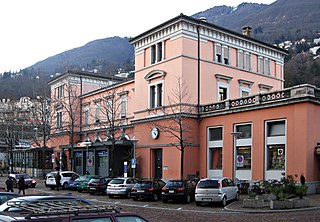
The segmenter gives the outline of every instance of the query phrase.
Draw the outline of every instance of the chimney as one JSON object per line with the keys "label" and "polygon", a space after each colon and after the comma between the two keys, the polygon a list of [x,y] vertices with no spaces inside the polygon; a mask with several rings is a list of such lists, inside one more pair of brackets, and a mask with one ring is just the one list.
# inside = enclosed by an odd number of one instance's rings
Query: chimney
{"label": "chimney", "polygon": [[250,26],[246,26],[242,28],[242,33],[244,36],[251,37],[251,32],[252,28]]}
{"label": "chimney", "polygon": [[206,22],[207,21],[206,17],[200,17],[199,20],[203,22]]}

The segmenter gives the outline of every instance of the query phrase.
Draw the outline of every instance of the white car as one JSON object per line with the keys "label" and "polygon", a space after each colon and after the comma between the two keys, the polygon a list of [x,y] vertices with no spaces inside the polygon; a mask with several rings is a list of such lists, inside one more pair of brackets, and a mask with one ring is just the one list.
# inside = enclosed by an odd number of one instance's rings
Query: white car
{"label": "white car", "polygon": [[125,196],[128,198],[132,197],[131,196],[131,190],[137,182],[137,179],[133,178],[114,178],[108,183],[107,188],[107,192],[106,192],[109,197],[109,198],[113,198],[115,196]]}
{"label": "white car", "polygon": [[195,194],[196,205],[199,206],[203,203],[218,202],[222,204],[222,206],[226,206],[227,205],[227,201],[234,200],[239,200],[239,192],[238,187],[233,181],[233,180],[227,177],[216,177],[212,178],[208,178],[202,179],[198,182],[196,187]]}
{"label": "white car", "polygon": [[[70,171],[62,171],[60,172],[61,178],[61,185],[63,189],[67,189],[67,187],[72,176],[74,175],[81,176],[76,173],[77,172]],[[51,188],[52,190],[56,188],[56,184],[55,177],[57,173],[57,171],[54,171],[49,174],[46,180],[46,186]]]}

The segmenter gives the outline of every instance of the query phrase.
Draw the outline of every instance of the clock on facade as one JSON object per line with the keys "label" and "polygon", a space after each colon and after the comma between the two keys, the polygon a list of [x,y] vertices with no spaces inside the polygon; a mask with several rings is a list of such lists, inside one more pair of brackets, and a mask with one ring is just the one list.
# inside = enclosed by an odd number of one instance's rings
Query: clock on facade
{"label": "clock on facade", "polygon": [[155,127],[151,130],[151,136],[153,139],[157,139],[159,135],[159,129]]}

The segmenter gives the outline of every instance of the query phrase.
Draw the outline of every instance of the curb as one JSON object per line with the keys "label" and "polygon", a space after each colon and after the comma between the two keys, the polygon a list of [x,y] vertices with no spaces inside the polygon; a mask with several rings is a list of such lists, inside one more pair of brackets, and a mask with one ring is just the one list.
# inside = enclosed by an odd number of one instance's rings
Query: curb
{"label": "curb", "polygon": [[274,213],[289,212],[293,212],[308,211],[319,210],[320,208],[320,206],[309,207],[305,208],[285,209],[273,210],[269,208],[264,210],[258,209],[250,209],[241,207],[240,209],[235,209],[231,207],[236,204],[238,203],[236,202],[234,202],[228,205],[229,206],[224,207],[224,210],[232,212],[245,213],[258,213],[256,214],[263,213]]}

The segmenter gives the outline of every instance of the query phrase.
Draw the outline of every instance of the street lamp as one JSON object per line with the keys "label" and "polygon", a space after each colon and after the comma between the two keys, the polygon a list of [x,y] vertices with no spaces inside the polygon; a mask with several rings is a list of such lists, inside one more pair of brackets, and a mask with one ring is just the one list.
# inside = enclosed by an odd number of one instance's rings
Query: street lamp
{"label": "street lamp", "polygon": [[233,176],[234,180],[236,179],[236,175],[237,163],[237,148],[236,150],[237,143],[237,139],[239,139],[242,134],[241,132],[231,132],[231,135],[232,133],[234,139],[233,142],[233,146],[234,152],[233,150],[234,156],[234,161],[233,159],[234,164],[233,169]]}

